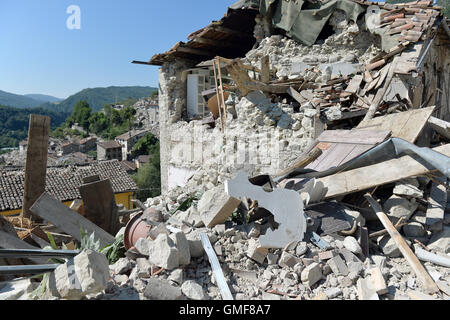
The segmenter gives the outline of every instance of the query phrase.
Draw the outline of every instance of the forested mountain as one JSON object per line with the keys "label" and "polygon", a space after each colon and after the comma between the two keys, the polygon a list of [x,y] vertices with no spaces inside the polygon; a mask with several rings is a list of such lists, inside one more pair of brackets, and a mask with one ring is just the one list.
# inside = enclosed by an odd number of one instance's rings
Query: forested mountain
{"label": "forested mountain", "polygon": [[0,148],[11,147],[18,147],[20,141],[25,139],[27,136],[29,124],[29,114],[36,114],[51,116],[51,128],[54,129],[61,125],[65,121],[69,114],[47,110],[40,108],[26,109],[22,109],[5,106],[0,105]]}
{"label": "forested mountain", "polygon": [[36,107],[42,104],[43,102],[44,101],[37,100],[27,96],[15,94],[3,91],[0,90],[0,105],[5,105],[18,108],[31,108]]}
{"label": "forested mountain", "polygon": [[57,103],[63,100],[65,99],[63,99],[57,98],[52,96],[40,94],[27,94],[23,96],[25,96],[41,102],[42,103],[50,102],[53,103]]}
{"label": "forested mountain", "polygon": [[134,86],[132,87],[114,87],[85,89],[57,104],[51,103],[47,103],[40,106],[41,108],[64,112],[69,114],[72,113],[74,106],[80,101],[85,101],[89,104],[93,111],[99,111],[107,104],[115,103],[130,98],[137,99],[149,96],[152,92],[157,91],[157,88],[149,87]]}

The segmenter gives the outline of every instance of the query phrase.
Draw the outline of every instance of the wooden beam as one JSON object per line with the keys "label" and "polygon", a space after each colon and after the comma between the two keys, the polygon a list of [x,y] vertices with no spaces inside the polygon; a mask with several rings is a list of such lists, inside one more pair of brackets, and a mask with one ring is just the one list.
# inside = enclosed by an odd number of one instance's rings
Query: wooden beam
{"label": "wooden beam", "polygon": [[290,86],[287,90],[287,93],[295,100],[301,105],[305,104],[307,101],[300,93],[293,88],[291,87]]}
{"label": "wooden beam", "polygon": [[372,208],[381,222],[388,232],[391,237],[394,241],[398,247],[400,251],[407,261],[413,270],[417,278],[422,284],[427,293],[431,294],[439,292],[439,288],[427,272],[426,270],[412,251],[406,242],[400,234],[395,228],[392,223],[387,216],[383,211],[380,204],[369,194],[366,194],[365,197],[369,202]]}
{"label": "wooden beam", "polygon": [[50,125],[51,120],[50,117],[38,115],[30,115],[29,125],[27,154],[26,158],[25,175],[22,216],[31,219],[32,215],[30,208],[37,199],[45,192],[48,148]]}
{"label": "wooden beam", "polygon": [[191,48],[185,47],[178,47],[176,50],[176,52],[180,52],[194,55],[201,56],[211,57],[215,55],[215,54],[209,51],[198,49]]}
{"label": "wooden beam", "polygon": [[450,123],[440,119],[434,117],[430,117],[428,121],[428,122],[433,130],[434,130],[442,136],[448,139],[450,139]]}
{"label": "wooden beam", "polygon": [[249,38],[253,38],[253,35],[248,33],[245,33],[241,31],[235,30],[228,28],[220,26],[212,26],[210,28],[220,32],[232,35],[243,38],[247,39]]}
{"label": "wooden beam", "polygon": [[118,218],[118,209],[115,201],[114,192],[110,180],[104,180],[85,184],[80,186],[79,190],[83,200],[84,210],[84,217],[106,231],[112,234],[116,234],[119,221]]}
{"label": "wooden beam", "polygon": [[90,234],[95,233],[95,239],[100,241],[100,245],[102,248],[114,242],[115,240],[114,236],[113,236],[97,226],[93,223],[72,210],[56,199],[45,192],[34,204],[30,209],[32,213],[48,221],[68,234],[72,236],[79,241],[81,241],[81,227]]}
{"label": "wooden beam", "polygon": [[210,45],[223,48],[227,48],[231,47],[242,46],[242,44],[239,44],[235,43],[225,40],[221,41],[207,38],[201,37],[197,37],[191,41],[203,44]]}
{"label": "wooden beam", "polygon": [[[405,156],[400,158],[387,161],[373,165],[347,171],[318,179],[328,190],[327,194],[325,198],[328,199],[370,189],[382,185],[395,182],[407,178],[414,176],[420,176],[437,170],[431,170],[411,156]],[[450,157],[450,144],[432,149],[435,151]]]}

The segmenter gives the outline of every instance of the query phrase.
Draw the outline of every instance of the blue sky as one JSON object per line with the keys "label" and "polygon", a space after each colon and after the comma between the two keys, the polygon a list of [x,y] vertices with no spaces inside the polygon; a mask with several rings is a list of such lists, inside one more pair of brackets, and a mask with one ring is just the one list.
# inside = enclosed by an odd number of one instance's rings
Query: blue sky
{"label": "blue sky", "polygon": [[[222,17],[229,5],[233,4],[236,0],[197,0],[191,1],[177,0],[40,0],[0,0],[0,90],[20,94],[39,93],[65,98],[85,88],[116,86],[128,86],[139,85],[156,87],[158,83],[158,67],[131,64],[132,60],[148,61],[153,54],[163,52],[171,48],[177,41],[187,41],[187,35]],[[70,5],[78,5],[81,11],[81,30],[69,30],[66,26],[66,20],[71,16],[65,12]]]}

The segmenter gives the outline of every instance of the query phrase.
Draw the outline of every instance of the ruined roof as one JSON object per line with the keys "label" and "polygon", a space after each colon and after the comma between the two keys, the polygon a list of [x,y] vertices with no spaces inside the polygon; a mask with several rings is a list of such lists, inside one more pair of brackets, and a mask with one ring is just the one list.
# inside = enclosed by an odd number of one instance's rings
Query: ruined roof
{"label": "ruined roof", "polygon": [[83,139],[78,142],[79,145],[82,145],[90,141],[94,141],[98,140],[94,137],[89,137],[84,139]]}
{"label": "ruined roof", "polygon": [[121,148],[121,145],[116,141],[104,141],[106,142],[99,143],[97,144],[101,147],[105,149],[110,149]]}
{"label": "ruined roof", "polygon": [[[267,10],[265,0],[258,6],[259,0],[240,0],[229,8],[227,13],[220,21],[214,21],[208,26],[190,34],[187,43],[179,42],[172,48],[166,52],[154,55],[149,62],[132,61],[136,63],[155,65],[161,65],[166,62],[173,61],[178,58],[196,61],[204,61],[219,55],[226,58],[232,58],[243,57],[252,47],[255,42],[253,35],[253,30],[255,26],[255,17],[260,11],[264,14]],[[378,6],[381,10],[387,10],[381,24],[393,24],[388,32],[401,33],[400,41],[411,41],[416,42],[423,38],[431,36],[430,30],[437,23],[442,22],[442,17],[439,18],[441,7],[433,6],[432,1],[419,1],[406,3],[390,4],[383,2],[375,2],[355,0],[337,0],[337,2],[344,2],[358,4],[366,11],[368,7]],[[311,5],[308,1],[300,1],[300,12],[310,11],[309,16],[315,16],[314,9],[304,9],[302,4]],[[281,19],[286,19],[286,24],[292,27],[292,17],[287,14],[281,14]],[[326,11],[341,9],[339,6],[331,8],[325,8]],[[307,31],[309,26],[302,26],[301,34]],[[330,2],[323,2],[323,6],[329,6]],[[268,5],[273,5],[275,1],[270,1]],[[294,14],[299,12],[289,12]]]}
{"label": "ruined roof", "polygon": [[[134,191],[138,189],[135,183],[123,168],[118,160],[99,162],[90,165],[48,168],[46,179],[46,191],[58,199],[63,202],[81,198],[78,188],[83,184],[83,178],[95,175],[99,175],[101,180],[110,179],[114,192],[119,193]],[[0,211],[14,210],[22,208],[22,204],[24,185],[24,169],[16,169],[18,170],[0,171]]]}
{"label": "ruined roof", "polygon": [[137,63],[155,65],[161,65],[168,61],[172,61],[177,58],[181,58],[200,62],[214,57],[219,54],[224,57],[231,58],[242,56],[252,48],[255,42],[253,34],[255,23],[255,18],[258,13],[257,8],[249,7],[239,7],[238,5],[237,9],[230,8],[223,18],[218,21],[214,21],[206,27],[192,33],[188,37],[189,42],[178,42],[168,51],[164,53],[154,55],[148,63],[133,61]]}
{"label": "ruined roof", "polygon": [[135,137],[147,132],[149,132],[149,129],[145,129],[141,130],[132,130],[128,132],[116,137],[116,140],[127,140]]}
{"label": "ruined roof", "polygon": [[122,167],[126,170],[134,170],[134,172],[137,168],[136,166],[133,162],[126,160],[122,161],[121,162]]}

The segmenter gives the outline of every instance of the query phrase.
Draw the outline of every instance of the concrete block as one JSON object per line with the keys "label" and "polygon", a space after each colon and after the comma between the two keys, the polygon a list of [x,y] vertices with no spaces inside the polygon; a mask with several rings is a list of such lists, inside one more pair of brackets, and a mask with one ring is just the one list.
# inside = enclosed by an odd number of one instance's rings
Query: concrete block
{"label": "concrete block", "polygon": [[284,268],[287,267],[293,268],[296,264],[301,262],[301,259],[300,259],[289,253],[285,251],[282,253],[278,263],[280,267]]}
{"label": "concrete block", "polygon": [[347,276],[349,272],[347,266],[344,261],[340,256],[336,256],[329,260],[328,260],[327,264],[329,265],[335,275],[339,276],[340,275]]}
{"label": "concrete block", "polygon": [[311,287],[315,284],[322,279],[322,271],[320,265],[317,263],[312,263],[303,270],[301,274],[301,279],[302,283],[310,287]]}
{"label": "concrete block", "polygon": [[328,299],[332,299],[337,297],[341,295],[342,294],[342,290],[339,288],[335,287],[333,288],[329,288],[325,290],[325,293]]}
{"label": "concrete block", "polygon": [[53,296],[70,300],[79,300],[87,295],[102,292],[106,287],[110,276],[109,271],[109,264],[105,255],[91,250],[83,250],[80,254],[68,260],[66,263],[59,266],[51,273],[47,287]]}
{"label": "concrete block", "polygon": [[171,281],[172,281],[178,285],[180,285],[182,284],[184,280],[184,276],[183,271],[182,269],[177,269],[173,271],[172,271],[168,279]]}
{"label": "concrete block", "polygon": [[238,199],[230,196],[225,192],[223,185],[221,185],[210,190],[206,191],[198,203],[197,207],[202,220],[207,228],[214,228],[216,225],[225,223],[230,216],[237,208],[242,201]]}
{"label": "concrete block", "polygon": [[203,289],[199,284],[192,280],[187,280],[189,281],[186,281],[182,284],[181,289],[182,293],[188,298],[192,300],[205,300],[207,299],[207,295],[205,293]]}
{"label": "concrete block", "polygon": [[437,251],[443,253],[447,254],[450,253],[450,226],[445,226],[442,232],[436,234],[431,238],[429,243],[428,245],[429,249]]}
{"label": "concrete block", "polygon": [[137,259],[136,260],[136,264],[135,273],[136,277],[141,278],[148,278],[150,277],[151,269],[151,265],[147,258],[139,258]]}
{"label": "concrete block", "polygon": [[395,224],[399,219],[403,217],[407,220],[409,220],[413,214],[417,209],[419,205],[414,201],[410,201],[398,196],[394,195],[386,201],[383,207],[385,212],[389,217]]}
{"label": "concrete block", "polygon": [[395,195],[402,196],[417,198],[421,199],[424,195],[422,191],[417,187],[409,184],[397,184],[393,192]]}
{"label": "concrete block", "polygon": [[403,226],[403,233],[404,233],[406,237],[411,237],[415,238],[419,237],[423,237],[426,235],[426,231],[423,225],[417,222],[413,222]]}
{"label": "concrete block", "polygon": [[328,251],[324,252],[320,252],[318,256],[319,256],[319,260],[324,261],[331,259],[335,256],[335,255],[334,251]]}
{"label": "concrete block", "polygon": [[248,245],[247,256],[257,262],[261,264],[263,263],[268,253],[268,249],[266,248],[262,248],[258,240],[252,239],[248,240]]}
{"label": "concrete block", "polygon": [[149,262],[154,265],[161,267],[167,270],[172,270],[178,268],[180,264],[180,257],[179,252],[171,238],[165,234],[161,234],[150,244],[149,251]]}
{"label": "concrete block", "polygon": [[190,248],[189,243],[187,239],[185,234],[182,232],[173,233],[170,237],[178,250],[179,256],[179,264],[182,265],[186,265],[190,264],[191,260]]}
{"label": "concrete block", "polygon": [[182,292],[180,287],[176,287],[171,285],[168,281],[159,279],[151,278],[148,282],[147,286],[144,292],[144,296],[150,300],[184,300]]}
{"label": "concrete block", "polygon": [[339,252],[344,258],[347,264],[351,262],[362,262],[358,257],[347,249],[345,248],[343,248],[339,250]]}
{"label": "concrete block", "polygon": [[401,253],[395,241],[388,235],[382,237],[378,243],[378,244],[382,250],[384,255],[391,258],[397,258],[401,256]]}

